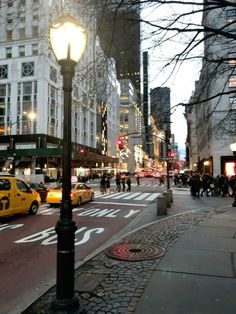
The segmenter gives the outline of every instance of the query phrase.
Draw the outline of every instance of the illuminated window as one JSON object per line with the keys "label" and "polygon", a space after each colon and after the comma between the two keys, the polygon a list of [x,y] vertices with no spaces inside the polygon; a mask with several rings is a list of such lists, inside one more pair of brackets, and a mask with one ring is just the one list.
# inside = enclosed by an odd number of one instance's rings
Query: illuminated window
{"label": "illuminated window", "polygon": [[226,11],[226,18],[227,22],[230,22],[228,23],[235,21],[236,19],[236,9],[230,9]]}
{"label": "illuminated window", "polygon": [[236,75],[233,75],[229,77],[229,87],[231,87],[235,88],[236,86]]}
{"label": "illuminated window", "polygon": [[7,41],[11,41],[12,39],[12,32],[13,34],[12,30],[8,30],[6,33]]}

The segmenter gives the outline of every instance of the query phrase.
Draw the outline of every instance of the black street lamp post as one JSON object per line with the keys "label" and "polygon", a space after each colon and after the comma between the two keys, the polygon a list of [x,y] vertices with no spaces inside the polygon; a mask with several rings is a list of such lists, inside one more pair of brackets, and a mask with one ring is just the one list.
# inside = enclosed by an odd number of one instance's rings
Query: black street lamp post
{"label": "black street lamp post", "polygon": [[85,31],[75,19],[69,16],[62,16],[52,24],[49,35],[52,48],[57,60],[61,67],[61,72],[63,79],[64,105],[63,136],[62,175],[62,203],[60,213],[60,217],[55,228],[57,235],[57,269],[56,298],[52,303],[52,308],[60,310],[70,310],[77,309],[79,305],[79,301],[74,295],[74,270],[75,248],[74,242],[75,232],[77,228],[75,223],[72,219],[72,209],[70,196],[71,192],[71,120],[72,80],[75,73],[75,67],[85,49],[86,37]]}
{"label": "black street lamp post", "polygon": [[[233,152],[234,158],[234,164],[235,166],[236,158],[236,142],[235,142],[231,144],[230,147],[231,151]],[[234,176],[234,184],[233,191],[234,197],[234,201],[232,205],[234,207],[236,207],[236,176]]]}

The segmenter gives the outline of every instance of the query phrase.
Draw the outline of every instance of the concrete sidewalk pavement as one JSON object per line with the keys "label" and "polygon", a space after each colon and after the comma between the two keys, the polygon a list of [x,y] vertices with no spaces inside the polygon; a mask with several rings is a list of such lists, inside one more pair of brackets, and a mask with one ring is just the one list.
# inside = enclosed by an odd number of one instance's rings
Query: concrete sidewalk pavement
{"label": "concrete sidewalk pavement", "polygon": [[[151,249],[144,252],[144,259],[130,260],[122,260],[110,258],[104,251],[91,259],[79,267],[76,272],[75,285],[75,293],[80,302],[80,309],[74,313],[100,314],[105,313],[147,314],[158,313],[184,314],[191,313],[211,314],[224,313],[236,313],[236,300],[235,296],[236,284],[236,209],[229,205],[217,209],[209,208],[182,213],[161,219],[134,231],[119,242],[121,248],[120,252],[123,254],[124,245],[139,244],[148,245]],[[50,307],[52,299],[55,298],[55,286],[27,309],[23,314],[54,313]],[[145,259],[145,253],[149,254],[157,247],[165,248],[164,256],[152,259]]]}
{"label": "concrete sidewalk pavement", "polygon": [[236,287],[236,209],[231,207],[220,211],[216,211],[210,218],[192,226],[192,228],[186,233],[170,248],[157,266],[137,306],[136,314],[146,313],[151,314],[162,313],[181,314],[192,313],[221,314],[225,313],[230,314],[236,313],[236,299],[235,295]]}

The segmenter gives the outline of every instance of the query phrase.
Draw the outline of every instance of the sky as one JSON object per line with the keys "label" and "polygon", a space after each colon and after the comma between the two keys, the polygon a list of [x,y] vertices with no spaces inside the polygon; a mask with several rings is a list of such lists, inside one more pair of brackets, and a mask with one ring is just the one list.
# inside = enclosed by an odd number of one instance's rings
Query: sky
{"label": "sky", "polygon": [[[172,66],[167,67],[163,70],[164,65],[171,59],[176,52],[182,50],[188,40],[186,36],[181,36],[177,42],[176,39],[167,41],[163,44],[157,45],[153,43],[155,39],[152,35],[150,39],[146,39],[142,41],[142,49],[143,51],[147,50],[149,54],[149,88],[154,88],[162,86],[171,88],[171,113],[171,130],[174,135],[175,133],[175,140],[178,145],[181,159],[184,159],[185,153],[185,145],[187,133],[187,128],[186,121],[183,114],[186,109],[182,106],[175,106],[180,103],[187,103],[189,100],[195,88],[195,81],[198,80],[201,68],[201,60],[199,59],[184,61],[181,65],[176,67],[174,74],[170,75],[173,68]],[[170,15],[185,11],[189,12],[192,8],[185,5],[179,6],[169,6],[161,7],[155,9],[147,9],[143,11],[142,16],[144,20],[155,21],[159,24],[162,23],[158,20],[166,17],[170,17]],[[200,24],[201,20],[201,15],[197,15],[195,18],[196,23]],[[145,27],[143,33],[143,37],[147,36],[149,30]],[[194,53],[200,55],[202,51],[201,49]]]}

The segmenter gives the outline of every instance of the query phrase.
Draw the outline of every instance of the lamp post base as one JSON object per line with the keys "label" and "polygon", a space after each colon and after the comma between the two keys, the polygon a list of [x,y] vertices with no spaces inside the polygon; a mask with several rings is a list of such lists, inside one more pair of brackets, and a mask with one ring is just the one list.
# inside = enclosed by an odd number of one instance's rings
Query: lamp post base
{"label": "lamp post base", "polygon": [[71,299],[63,299],[57,300],[59,299],[54,299],[51,304],[51,306],[52,310],[59,311],[57,310],[64,311],[74,311],[79,309],[79,302],[78,298],[74,297]]}

